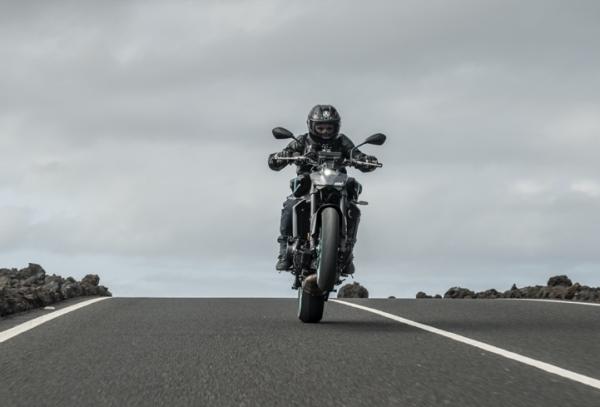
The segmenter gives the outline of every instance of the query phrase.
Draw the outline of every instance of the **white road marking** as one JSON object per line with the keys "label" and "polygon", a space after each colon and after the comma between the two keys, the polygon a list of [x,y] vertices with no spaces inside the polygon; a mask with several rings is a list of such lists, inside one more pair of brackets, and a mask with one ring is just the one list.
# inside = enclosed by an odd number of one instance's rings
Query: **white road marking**
{"label": "white road marking", "polygon": [[566,300],[544,299],[519,298],[503,298],[499,300],[516,301],[527,301],[548,302],[566,304],[578,305],[591,306],[600,306],[600,303],[595,303],[585,302]]}
{"label": "white road marking", "polygon": [[483,350],[542,370],[589,386],[600,390],[600,380],[570,371],[551,364],[534,359],[482,342],[460,335],[414,321],[392,314],[372,308],[353,303],[332,299],[333,302],[360,309],[388,318],[407,325],[433,333]]}
{"label": "white road marking", "polygon": [[76,310],[99,301],[105,300],[112,297],[100,297],[80,302],[75,304],[41,316],[30,320],[4,331],[0,332],[0,343],[1,343],[20,334],[32,329],[44,323],[68,313]]}

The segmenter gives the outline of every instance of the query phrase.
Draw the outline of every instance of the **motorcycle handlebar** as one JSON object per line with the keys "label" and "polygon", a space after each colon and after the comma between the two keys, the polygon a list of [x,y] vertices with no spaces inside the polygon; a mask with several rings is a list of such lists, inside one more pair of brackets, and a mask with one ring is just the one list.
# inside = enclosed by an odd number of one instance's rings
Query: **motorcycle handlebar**
{"label": "motorcycle handlebar", "polygon": [[[350,160],[344,160],[342,165],[350,166],[354,166],[358,164],[362,166],[368,166],[381,168],[384,165],[381,163],[374,163],[362,161]],[[318,164],[315,160],[309,157],[304,156],[284,157],[276,156],[276,159],[286,161],[305,161],[311,163]]]}
{"label": "motorcycle handlebar", "polygon": [[360,165],[376,167],[380,168],[384,165],[381,163],[375,163],[360,161],[352,161],[349,163],[354,164],[360,164]]}
{"label": "motorcycle handlebar", "polygon": [[304,161],[311,162],[316,164],[317,162],[309,157],[304,156],[284,157],[277,156],[275,157],[277,160],[290,161]]}

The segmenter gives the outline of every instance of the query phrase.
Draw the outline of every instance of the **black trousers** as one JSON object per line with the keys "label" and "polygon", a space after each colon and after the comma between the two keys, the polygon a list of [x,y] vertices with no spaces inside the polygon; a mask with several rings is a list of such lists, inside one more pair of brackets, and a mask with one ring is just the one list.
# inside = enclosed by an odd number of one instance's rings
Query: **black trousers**
{"label": "black trousers", "polygon": [[[301,200],[291,195],[283,202],[283,207],[281,212],[280,231],[280,237],[278,240],[280,243],[293,236],[293,206]],[[361,214],[360,209],[355,204],[351,203],[348,205],[347,216],[348,238],[348,244],[353,246],[356,240],[357,232]]]}

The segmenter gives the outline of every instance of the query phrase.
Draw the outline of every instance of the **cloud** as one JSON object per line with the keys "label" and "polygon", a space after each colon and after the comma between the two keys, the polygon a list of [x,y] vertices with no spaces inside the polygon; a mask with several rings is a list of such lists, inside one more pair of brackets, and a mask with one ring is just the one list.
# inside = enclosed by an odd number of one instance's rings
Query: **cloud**
{"label": "cloud", "polygon": [[600,186],[597,182],[589,180],[582,180],[574,182],[571,186],[572,191],[573,190],[594,198],[600,196]]}
{"label": "cloud", "polygon": [[358,277],[377,295],[413,295],[417,290],[448,283],[468,285],[470,279],[499,286],[512,284],[516,275],[528,284],[544,280],[551,273],[565,272],[590,284],[600,284],[593,272],[600,263],[594,244],[599,218],[598,181],[600,63],[594,40],[600,36],[596,2],[465,2],[363,2],[311,1],[291,5],[273,1],[84,4],[64,1],[3,5],[0,22],[0,132],[0,257],[15,262],[21,252],[72,271],[101,265],[121,272],[104,270],[121,295],[142,295],[133,282],[143,278],[147,292],[158,293],[166,277],[169,295],[193,294],[194,277],[213,282],[201,295],[241,295],[249,272],[270,282],[252,285],[254,295],[281,295],[288,290],[289,278],[271,274],[280,207],[293,171],[269,172],[265,155],[284,146],[270,136],[270,128],[282,125],[297,133],[305,131],[305,116],[314,103],[333,103],[341,110],[343,131],[356,141],[378,131],[390,136],[383,147],[364,147],[385,163],[376,173],[356,175],[365,187],[363,215],[357,251]]}

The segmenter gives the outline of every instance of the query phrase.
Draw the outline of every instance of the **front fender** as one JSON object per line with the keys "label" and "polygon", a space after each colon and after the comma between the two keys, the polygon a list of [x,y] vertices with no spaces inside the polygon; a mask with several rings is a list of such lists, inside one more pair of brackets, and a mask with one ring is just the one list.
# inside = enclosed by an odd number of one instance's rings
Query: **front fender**
{"label": "front fender", "polygon": [[340,229],[343,238],[347,237],[346,236],[346,218],[339,207],[339,206],[331,204],[325,204],[320,206],[312,218],[311,225],[311,236],[316,237],[318,236],[321,224],[321,213],[325,208],[330,207],[335,209],[338,213],[341,222]]}

